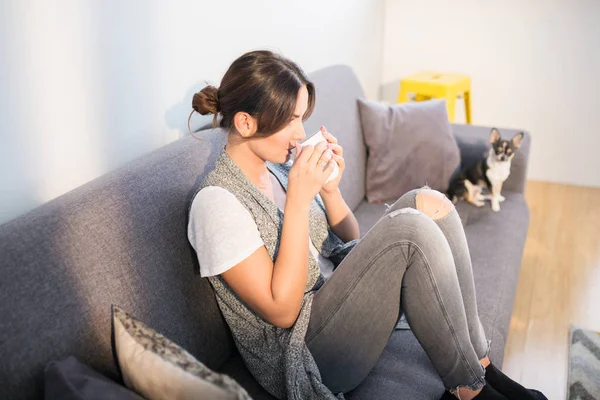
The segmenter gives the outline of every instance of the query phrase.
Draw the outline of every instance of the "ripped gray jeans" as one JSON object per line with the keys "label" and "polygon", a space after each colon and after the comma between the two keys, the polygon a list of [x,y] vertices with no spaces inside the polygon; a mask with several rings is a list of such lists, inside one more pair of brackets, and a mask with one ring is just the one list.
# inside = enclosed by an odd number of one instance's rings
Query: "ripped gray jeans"
{"label": "ripped gray jeans", "polygon": [[347,392],[358,386],[375,365],[403,312],[414,334],[434,365],[446,389],[454,392],[461,385],[475,390],[485,385],[484,375],[485,371],[479,360],[489,355],[489,344],[478,316],[471,260],[463,227],[454,205],[448,215],[434,220],[416,208],[416,195],[420,188],[405,194],[393,204],[342,261],[314,297],[309,325],[305,340],[320,370],[323,381],[334,393]]}

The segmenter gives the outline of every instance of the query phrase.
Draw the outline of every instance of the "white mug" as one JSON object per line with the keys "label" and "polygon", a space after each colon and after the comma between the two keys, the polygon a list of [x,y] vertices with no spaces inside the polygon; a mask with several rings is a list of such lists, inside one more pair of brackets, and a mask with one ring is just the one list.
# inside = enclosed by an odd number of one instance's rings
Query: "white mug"
{"label": "white mug", "polygon": [[[315,145],[322,141],[326,141],[323,135],[321,129],[319,131],[312,135],[307,139],[300,144],[301,148],[307,145],[317,146]],[[334,167],[333,171],[325,183],[327,183],[337,177],[339,173],[339,167],[337,163],[332,159]]]}

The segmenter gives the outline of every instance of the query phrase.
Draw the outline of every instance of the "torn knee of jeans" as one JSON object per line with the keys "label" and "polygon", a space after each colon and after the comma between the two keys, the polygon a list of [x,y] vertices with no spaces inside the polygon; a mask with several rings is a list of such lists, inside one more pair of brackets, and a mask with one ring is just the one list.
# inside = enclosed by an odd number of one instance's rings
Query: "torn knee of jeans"
{"label": "torn knee of jeans", "polygon": [[446,195],[436,190],[432,189],[426,185],[419,189],[415,198],[415,205],[417,209],[421,211],[434,220],[441,219],[450,214],[455,208],[454,203],[448,199]]}
{"label": "torn knee of jeans", "polygon": [[406,208],[399,209],[392,211],[389,215],[391,219],[399,214],[419,214],[423,213],[421,211],[414,208],[408,207],[404,207]]}

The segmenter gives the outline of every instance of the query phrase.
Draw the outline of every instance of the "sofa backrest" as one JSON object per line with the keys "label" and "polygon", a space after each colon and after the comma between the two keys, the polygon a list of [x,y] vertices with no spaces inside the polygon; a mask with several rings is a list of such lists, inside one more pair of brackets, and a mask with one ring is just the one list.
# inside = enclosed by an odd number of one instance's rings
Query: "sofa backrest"
{"label": "sofa backrest", "polygon": [[224,142],[224,135],[214,135],[203,144],[189,136],[47,203],[27,214],[0,226],[0,310],[0,398],[39,398],[43,388],[43,368],[47,362],[72,355],[113,379],[118,380],[112,358],[110,338],[110,304],[116,304],[182,346],[214,369],[229,356],[233,345],[228,329],[220,314],[208,282],[194,275],[195,257],[186,239],[186,204],[193,188]]}
{"label": "sofa backrest", "polygon": [[[218,129],[202,133],[203,141],[188,137],[172,143],[51,201],[26,214],[0,226],[0,398],[20,399],[41,398],[43,391],[43,368],[48,362],[72,355],[107,376],[120,381],[112,357],[110,338],[110,306],[116,304],[183,347],[211,368],[218,368],[235,348],[229,330],[220,313],[208,281],[196,275],[197,259],[186,237],[187,207],[192,195],[214,163],[226,140],[225,132]],[[350,207],[354,208],[364,196],[365,152],[355,99],[363,94],[359,84],[350,67],[334,66],[309,75],[317,87],[317,101],[314,113],[306,124],[308,133],[323,124],[337,136],[344,147],[347,166],[341,189]]]}

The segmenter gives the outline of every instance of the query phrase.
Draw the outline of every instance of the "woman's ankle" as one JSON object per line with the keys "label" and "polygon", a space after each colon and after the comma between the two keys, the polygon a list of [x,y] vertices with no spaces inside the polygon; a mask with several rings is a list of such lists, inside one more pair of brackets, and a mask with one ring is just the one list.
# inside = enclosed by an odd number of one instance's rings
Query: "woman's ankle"
{"label": "woman's ankle", "polygon": [[480,358],[480,362],[484,368],[487,368],[491,362],[489,358],[487,356],[481,359]]}

